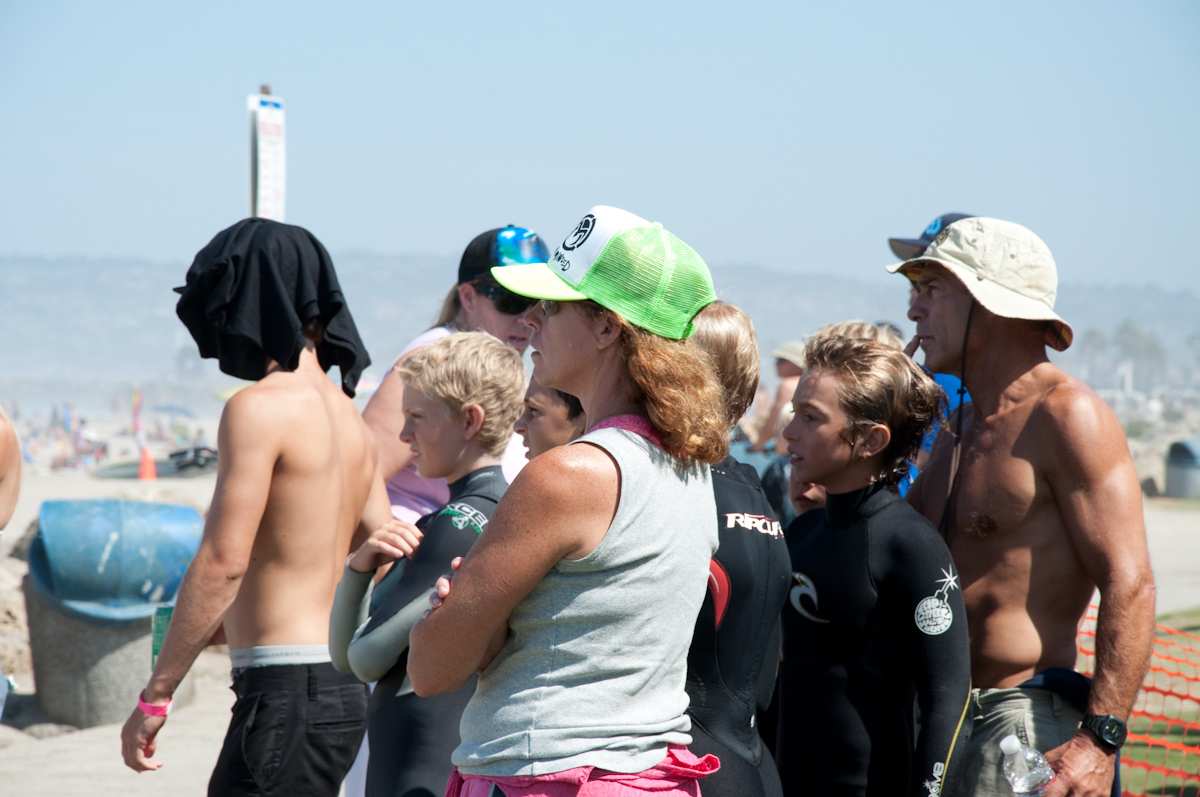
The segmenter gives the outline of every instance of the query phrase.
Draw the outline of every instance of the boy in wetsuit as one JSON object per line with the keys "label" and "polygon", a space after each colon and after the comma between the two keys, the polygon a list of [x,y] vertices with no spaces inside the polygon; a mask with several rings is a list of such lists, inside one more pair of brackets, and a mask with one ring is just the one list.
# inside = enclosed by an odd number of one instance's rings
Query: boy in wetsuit
{"label": "boy in wetsuit", "polygon": [[[760,737],[755,715],[771,704],[780,653],[780,614],[790,583],[790,568],[782,528],[771,507],[754,468],[729,456],[711,468],[717,511],[718,547],[710,563],[709,589],[698,615],[688,658],[687,688],[693,740],[691,747],[697,755],[716,754],[721,762],[720,770],[704,778],[703,793],[708,797],[773,797],[783,794],[774,760]],[[749,318],[738,307],[719,301],[706,306],[693,320],[694,331],[690,341],[709,354],[723,389],[728,425],[733,428],[754,399],[758,384],[759,356],[755,333]]]}
{"label": "boy in wetsuit", "polygon": [[[524,378],[520,354],[487,333],[455,333],[411,354],[396,368],[405,386],[403,441],[410,447],[422,478],[446,478],[451,493],[447,504],[416,521],[421,540],[417,552],[397,562],[403,549],[393,527],[380,528],[348,559],[330,618],[330,645],[334,666],[366,682],[378,681],[369,703],[368,730],[371,748],[367,772],[366,795],[422,796],[442,793],[450,771],[450,754],[459,742],[459,719],[474,689],[473,681],[455,692],[422,699],[414,694],[406,678],[408,632],[428,609],[428,594],[453,559],[464,555],[485,528],[507,486],[499,463],[522,405]],[[372,576],[380,566],[395,564],[371,593]]]}
{"label": "boy in wetsuit", "polygon": [[[894,492],[895,485],[903,476],[939,406],[940,390],[906,355],[876,342],[828,336],[811,340],[805,353],[808,366],[794,397],[795,416],[784,432],[792,467],[800,480],[824,485],[829,493],[825,511],[804,514],[788,534],[794,582],[785,611],[785,640],[781,738],[776,749],[787,794],[936,797],[946,784],[970,689],[967,629],[960,586],[948,549],[934,528]],[[920,709],[920,731],[914,727],[914,696]]]}

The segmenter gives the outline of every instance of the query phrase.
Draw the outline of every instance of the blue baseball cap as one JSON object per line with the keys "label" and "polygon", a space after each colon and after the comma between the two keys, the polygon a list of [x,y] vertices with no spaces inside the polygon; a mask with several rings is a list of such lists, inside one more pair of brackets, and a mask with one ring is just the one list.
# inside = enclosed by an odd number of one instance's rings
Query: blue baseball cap
{"label": "blue baseball cap", "polygon": [[953,213],[946,213],[935,218],[927,225],[918,238],[889,238],[888,243],[892,253],[902,260],[908,260],[918,257],[923,254],[940,232],[954,222],[968,218],[972,218],[974,214]]}
{"label": "blue baseball cap", "polygon": [[549,259],[549,249],[541,237],[532,230],[510,224],[504,227],[492,229],[477,235],[466,247],[460,260],[457,280],[459,284],[473,281],[480,277],[490,276],[490,268],[513,265],[546,264]]}

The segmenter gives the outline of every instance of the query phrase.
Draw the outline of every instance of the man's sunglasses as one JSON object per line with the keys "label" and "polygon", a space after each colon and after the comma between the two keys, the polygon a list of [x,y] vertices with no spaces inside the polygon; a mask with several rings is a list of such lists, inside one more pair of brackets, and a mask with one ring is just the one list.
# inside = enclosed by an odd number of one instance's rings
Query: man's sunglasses
{"label": "man's sunglasses", "polygon": [[509,315],[518,315],[529,309],[537,301],[512,293],[489,277],[483,277],[471,282],[477,292],[489,298],[499,313]]}

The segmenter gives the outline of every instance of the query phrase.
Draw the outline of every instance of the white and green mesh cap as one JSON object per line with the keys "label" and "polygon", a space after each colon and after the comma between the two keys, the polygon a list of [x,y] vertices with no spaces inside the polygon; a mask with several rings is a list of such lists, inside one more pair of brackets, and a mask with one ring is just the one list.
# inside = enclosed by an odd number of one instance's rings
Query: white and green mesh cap
{"label": "white and green mesh cap", "polygon": [[591,300],[620,315],[631,324],[666,338],[682,339],[691,335],[693,316],[717,298],[709,269],[698,253],[660,225],[618,208],[596,205],[581,219],[546,264],[516,264],[492,269],[492,276],[509,291],[530,298],[563,301]]}

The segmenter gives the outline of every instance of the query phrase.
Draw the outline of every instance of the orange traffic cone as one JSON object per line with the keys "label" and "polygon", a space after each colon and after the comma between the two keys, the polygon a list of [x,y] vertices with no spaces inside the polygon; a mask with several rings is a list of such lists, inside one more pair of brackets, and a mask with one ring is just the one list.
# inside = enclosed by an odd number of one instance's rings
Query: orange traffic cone
{"label": "orange traffic cone", "polygon": [[147,447],[141,447],[140,461],[138,471],[138,479],[152,481],[157,478],[155,461]]}

